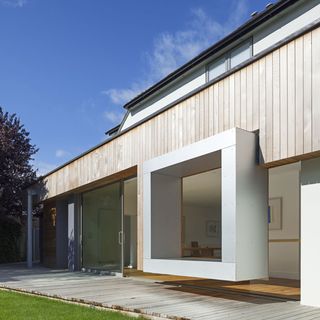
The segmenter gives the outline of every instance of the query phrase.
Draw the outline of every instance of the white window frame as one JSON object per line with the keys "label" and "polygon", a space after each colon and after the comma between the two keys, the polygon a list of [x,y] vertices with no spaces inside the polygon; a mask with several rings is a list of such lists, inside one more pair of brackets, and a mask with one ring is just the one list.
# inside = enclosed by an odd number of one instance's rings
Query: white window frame
{"label": "white window frame", "polygon": [[[143,271],[148,272],[234,281],[250,280],[268,277],[268,222],[267,217],[268,207],[267,170],[257,164],[256,134],[236,128],[229,130],[155,158],[143,162],[143,214],[144,248]],[[211,155],[221,151],[222,185],[222,257],[221,261],[190,260],[177,257],[177,251],[181,254],[179,238],[181,229],[181,220],[178,215],[181,210],[181,182],[180,175],[211,163]]]}

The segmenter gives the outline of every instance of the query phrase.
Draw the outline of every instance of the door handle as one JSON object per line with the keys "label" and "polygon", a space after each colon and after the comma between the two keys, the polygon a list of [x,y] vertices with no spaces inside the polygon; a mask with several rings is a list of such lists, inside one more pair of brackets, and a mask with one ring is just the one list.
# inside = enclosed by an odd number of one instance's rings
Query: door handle
{"label": "door handle", "polygon": [[118,239],[119,245],[123,245],[124,236],[123,231],[119,231],[118,235]]}

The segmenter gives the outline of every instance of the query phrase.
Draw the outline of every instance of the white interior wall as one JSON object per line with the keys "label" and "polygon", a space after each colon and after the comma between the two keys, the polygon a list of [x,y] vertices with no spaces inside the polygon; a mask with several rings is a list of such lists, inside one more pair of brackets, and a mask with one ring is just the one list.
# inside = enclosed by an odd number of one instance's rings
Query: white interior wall
{"label": "white interior wall", "polygon": [[181,256],[181,179],[178,177],[164,175],[160,174],[152,173],[151,183],[152,183],[153,192],[151,200],[151,206],[153,214],[151,218],[151,228],[152,232],[151,237],[151,258],[175,258]]}
{"label": "white interior wall", "polygon": [[183,207],[183,214],[185,217],[185,246],[190,247],[192,241],[198,241],[200,247],[203,247],[217,245],[217,246],[221,245],[221,238],[208,237],[206,233],[206,222],[209,220],[221,220],[220,213],[221,212],[217,212],[214,207],[206,207],[192,206],[188,205]]}
{"label": "white interior wall", "polygon": [[320,307],[320,297],[319,293],[320,281],[320,257],[319,253],[320,235],[319,229],[320,223],[320,216],[319,212],[320,204],[320,158],[312,159],[313,160],[302,161],[301,166],[301,304]]}
{"label": "white interior wall", "polygon": [[206,171],[193,175],[182,178],[183,206],[182,210],[184,226],[184,247],[190,247],[192,241],[197,241],[200,247],[204,247],[221,246],[221,232],[215,237],[207,236],[206,226],[208,221],[220,221],[220,232],[221,230],[221,168],[216,168],[218,169]]}
{"label": "white interior wall", "polygon": [[[298,163],[279,167],[269,170],[269,198],[275,198],[280,197],[282,200],[282,225],[281,230],[269,230],[269,240],[295,240],[300,238],[299,222],[300,218],[300,205],[299,201],[300,195],[300,164]],[[269,242],[269,273],[270,277],[276,277],[294,279],[300,279],[300,263],[299,242],[287,241],[289,242]]]}

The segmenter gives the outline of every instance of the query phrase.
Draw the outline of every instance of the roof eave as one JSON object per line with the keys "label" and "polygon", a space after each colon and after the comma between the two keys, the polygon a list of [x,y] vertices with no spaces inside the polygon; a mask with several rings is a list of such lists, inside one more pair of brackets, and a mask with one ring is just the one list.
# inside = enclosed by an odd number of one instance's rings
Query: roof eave
{"label": "roof eave", "polygon": [[282,0],[261,12],[256,15],[227,36],[220,40],[210,47],[202,52],[194,58],[179,68],[174,71],[157,83],[131,100],[123,106],[125,109],[129,110],[135,107],[136,105],[152,95],[153,94],[179,77],[183,74],[199,64],[204,61],[213,54],[217,52],[230,44],[235,40],[249,32],[279,13],[294,4],[301,0]]}

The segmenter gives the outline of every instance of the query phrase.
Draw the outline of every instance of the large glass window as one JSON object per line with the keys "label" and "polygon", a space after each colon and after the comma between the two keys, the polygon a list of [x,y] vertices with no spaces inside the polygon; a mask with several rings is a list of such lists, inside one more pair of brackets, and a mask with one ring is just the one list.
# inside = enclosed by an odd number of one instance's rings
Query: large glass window
{"label": "large glass window", "polygon": [[83,247],[83,267],[90,269],[100,269],[121,272],[121,224],[122,219],[121,214],[121,184],[118,182],[83,194],[82,201],[83,229],[82,237]]}
{"label": "large glass window", "polygon": [[182,256],[185,258],[212,259],[221,260],[221,168],[182,178],[183,195],[182,206]]}

